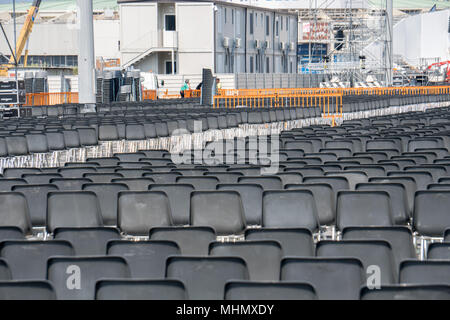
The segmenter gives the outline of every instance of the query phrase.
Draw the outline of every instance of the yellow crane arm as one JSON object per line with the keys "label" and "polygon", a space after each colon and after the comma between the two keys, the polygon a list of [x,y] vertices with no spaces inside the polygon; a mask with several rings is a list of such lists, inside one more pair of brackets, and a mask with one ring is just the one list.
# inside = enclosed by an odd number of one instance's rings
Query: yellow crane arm
{"label": "yellow crane arm", "polygon": [[[24,24],[22,28],[19,36],[14,54],[18,63],[28,39],[31,33],[41,2],[41,0],[34,0],[32,5],[29,10]],[[9,63],[11,64],[15,64],[14,56],[11,56]]]}

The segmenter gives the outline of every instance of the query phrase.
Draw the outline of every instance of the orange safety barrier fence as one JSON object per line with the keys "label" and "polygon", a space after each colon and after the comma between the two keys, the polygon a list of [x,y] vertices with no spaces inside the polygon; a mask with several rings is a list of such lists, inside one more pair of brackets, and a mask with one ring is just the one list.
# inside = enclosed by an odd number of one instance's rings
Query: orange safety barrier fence
{"label": "orange safety barrier fence", "polygon": [[254,108],[269,107],[277,108],[282,107],[296,107],[301,106],[305,108],[313,107],[317,107],[321,108],[322,118],[331,119],[333,127],[335,124],[335,119],[343,117],[343,93],[325,93],[323,94],[276,94],[268,95],[246,96],[224,96],[226,95],[215,96],[213,102],[213,107],[217,108],[221,107],[230,108],[242,107],[241,106]]}
{"label": "orange safety barrier fence", "polygon": [[[201,90],[187,90],[186,89],[184,98],[189,98],[200,97],[201,95]],[[181,98],[181,95],[178,93],[172,94],[174,93],[170,94],[169,93],[167,89],[162,95],[161,98],[164,99],[177,99]]]}
{"label": "orange safety barrier fence", "polygon": [[217,96],[260,96],[283,95],[302,95],[331,94],[354,95],[410,95],[443,94],[450,94],[450,86],[422,86],[418,87],[384,87],[362,88],[288,88],[266,89],[220,89]]}
{"label": "orange safety barrier fence", "polygon": [[142,100],[156,100],[157,98],[157,91],[155,90],[143,90],[142,93]]}
{"label": "orange safety barrier fence", "polygon": [[77,92],[64,92],[60,93],[30,93],[26,94],[26,102],[23,106],[34,106],[53,105],[62,104],[75,103],[79,103],[79,97]]}

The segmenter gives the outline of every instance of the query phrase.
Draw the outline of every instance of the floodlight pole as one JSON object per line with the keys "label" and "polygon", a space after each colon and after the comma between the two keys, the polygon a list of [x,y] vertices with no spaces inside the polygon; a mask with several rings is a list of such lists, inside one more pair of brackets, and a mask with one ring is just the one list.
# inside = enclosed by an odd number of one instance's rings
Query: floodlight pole
{"label": "floodlight pole", "polygon": [[94,42],[93,23],[93,4],[92,0],[77,0],[79,11],[78,10],[79,18],[79,54],[78,58],[79,98],[79,104],[94,105],[96,101],[94,92],[95,86]]}

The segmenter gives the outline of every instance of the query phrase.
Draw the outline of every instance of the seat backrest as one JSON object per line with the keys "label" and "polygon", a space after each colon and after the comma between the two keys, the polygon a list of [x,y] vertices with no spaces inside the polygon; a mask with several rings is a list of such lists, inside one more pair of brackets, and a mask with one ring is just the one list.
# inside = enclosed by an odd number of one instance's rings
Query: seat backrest
{"label": "seat backrest", "polygon": [[103,225],[103,223],[98,200],[95,193],[86,191],[72,192],[49,192],[47,200],[47,230],[52,233],[56,227],[99,227]]}
{"label": "seat backrest", "polygon": [[218,235],[225,235],[238,234],[243,232],[246,226],[243,206],[241,198],[239,193],[235,191],[196,191],[191,193],[190,208],[190,224],[194,226],[210,226],[214,228]]}
{"label": "seat backrest", "polygon": [[45,153],[49,151],[47,140],[46,136],[43,134],[28,134],[24,137],[26,137],[28,152],[33,153]]}
{"label": "seat backrest", "polygon": [[53,288],[50,282],[46,281],[0,281],[0,300],[56,300],[56,295]]}
{"label": "seat backrest", "polygon": [[96,130],[93,128],[80,128],[78,129],[77,130],[79,135],[80,141],[80,145],[83,146],[93,146],[98,144],[98,138]]}
{"label": "seat backrest", "polygon": [[79,148],[80,146],[80,138],[78,132],[75,130],[64,130],[63,133],[65,146],[68,148]]}
{"label": "seat backrest", "polygon": [[265,191],[263,195],[263,219],[262,223],[263,227],[274,227],[287,228],[291,227],[298,228],[306,228],[312,231],[317,230],[319,223],[318,214],[314,197],[312,192],[308,190],[274,190],[270,191]]}
{"label": "seat backrest", "polygon": [[355,300],[359,299],[359,292],[361,285],[365,283],[365,275],[363,265],[358,259],[352,258],[284,258],[281,263],[281,281],[292,281],[305,283],[309,283],[315,288],[318,298],[322,300]]}
{"label": "seat backrest", "polygon": [[5,140],[9,156],[16,156],[25,155],[29,153],[27,142],[25,136],[8,136],[4,138],[6,139]]}
{"label": "seat backrest", "polygon": [[336,213],[335,206],[334,195],[332,187],[328,184],[322,183],[314,183],[312,184],[291,184],[285,185],[285,190],[308,190],[312,192],[316,203],[320,225],[330,225],[334,223],[336,218]]}
{"label": "seat backrest", "polygon": [[422,284],[445,285],[450,285],[450,279],[448,275],[450,271],[450,261],[436,260],[419,261],[417,260],[407,260],[402,262],[400,266],[399,283],[412,284]]}
{"label": "seat backrest", "polygon": [[170,203],[168,197],[164,192],[158,191],[143,191],[139,192],[127,191],[119,192],[118,209],[118,226],[124,233],[135,235],[147,235],[149,231],[152,227],[163,226],[168,226],[172,225],[172,221]]}
{"label": "seat backrest", "polygon": [[26,198],[28,206],[31,222],[33,226],[46,226],[47,200],[47,196],[49,192],[58,191],[58,187],[54,185],[50,184],[43,184],[41,185],[19,185],[13,186],[12,191],[22,193]]}
{"label": "seat backrest", "polygon": [[239,177],[238,180],[239,183],[250,184],[257,184],[262,186],[264,190],[278,190],[283,189],[283,184],[282,179],[278,176],[245,176],[243,177]]}
{"label": "seat backrest", "polygon": [[363,287],[361,290],[361,300],[431,300],[450,300],[450,286],[446,285],[429,285],[425,284],[419,285],[409,285],[401,284],[399,285],[384,285],[376,290],[371,289],[367,287]]}
{"label": "seat backrest", "polygon": [[404,185],[397,183],[361,183],[356,185],[356,190],[359,191],[387,191],[390,197],[392,213],[395,224],[404,225],[408,223],[411,216],[410,212],[407,208],[407,200],[406,191]]}
{"label": "seat backrest", "polygon": [[156,227],[151,229],[149,235],[149,240],[167,240],[175,242],[181,250],[181,254],[185,256],[188,255],[203,255],[205,256],[209,254],[209,244],[217,239],[214,229],[210,227],[186,227]]}
{"label": "seat backrest", "polygon": [[189,299],[194,300],[202,299],[215,300],[221,300],[224,296],[224,288],[226,283],[230,280],[248,280],[249,278],[247,267],[245,262],[242,258],[234,257],[193,257],[186,256],[184,257],[169,257],[167,261],[166,272],[166,278],[171,279],[176,279],[182,281],[185,285]]}
{"label": "seat backrest", "polygon": [[337,216],[337,227],[342,231],[345,227],[356,226],[390,226],[394,225],[391,209],[389,194],[384,191],[339,191],[337,198],[337,208],[336,212]]}
{"label": "seat backrest", "polygon": [[51,180],[50,178],[50,183],[56,186],[57,186],[60,191],[81,191],[83,185],[88,183],[92,183],[92,180],[85,178],[52,178]]}
{"label": "seat backrest", "polygon": [[243,258],[248,268],[250,280],[255,281],[278,281],[280,272],[280,264],[283,254],[281,246],[277,241],[271,240],[257,240],[253,241],[245,241],[232,243],[212,242],[210,245],[209,256],[237,256]]}
{"label": "seat backrest", "polygon": [[262,225],[262,199],[264,190],[261,185],[257,184],[247,184],[241,183],[239,184],[221,184],[217,185],[217,190],[231,190],[239,192],[242,200],[244,211],[245,219],[247,225]]}
{"label": "seat backrest", "polygon": [[282,300],[316,300],[317,296],[314,289],[311,285],[304,283],[284,282],[270,283],[266,282],[244,281],[239,282],[237,281],[231,281],[226,284],[225,289],[225,300]]}
{"label": "seat backrest", "polygon": [[311,231],[307,229],[301,228],[254,228],[246,230],[245,237],[246,240],[273,240],[280,243],[285,257],[289,256],[296,257],[303,257],[314,256],[314,243]]}
{"label": "seat backrest", "polygon": [[29,210],[26,198],[23,194],[16,192],[0,192],[0,226],[15,227],[20,228],[23,233],[28,234],[31,230],[31,221],[29,213]]}
{"label": "seat backrest", "polygon": [[48,147],[50,151],[54,151],[63,150],[66,148],[64,138],[64,136],[62,132],[46,132],[45,134],[47,138]]}
{"label": "seat backrest", "polygon": [[390,243],[394,258],[397,271],[401,262],[402,261],[408,259],[416,259],[417,257],[413,241],[413,236],[411,230],[405,226],[396,226],[392,227],[349,227],[344,229],[342,233],[342,240],[383,240]]}
{"label": "seat backrest", "polygon": [[71,244],[66,241],[53,240],[41,241],[16,240],[14,241],[5,241],[0,244],[0,255],[7,260],[12,274],[13,279],[20,280],[46,280],[47,263],[47,259],[52,256],[71,256],[75,254]]}
{"label": "seat backrest", "polygon": [[95,299],[98,300],[187,300],[187,296],[184,284],[182,282],[175,280],[134,280],[101,280],[96,282],[96,292]]}
{"label": "seat backrest", "polygon": [[316,246],[316,257],[351,257],[359,259],[363,264],[363,266],[367,273],[367,279],[369,282],[372,275],[370,271],[371,266],[377,266],[380,272],[380,276],[379,280],[381,284],[392,284],[397,282],[397,266],[395,265],[394,256],[390,245],[387,241],[381,240],[356,240],[334,241],[325,240],[323,241],[319,241]]}
{"label": "seat backrest", "polygon": [[195,190],[193,186],[189,184],[159,184],[149,185],[149,190],[154,191],[159,191],[164,192],[167,196],[169,200],[171,210],[172,220],[173,225],[188,225],[190,216],[190,193]]}
{"label": "seat backrest", "polygon": [[[119,257],[108,256],[106,257],[53,257],[48,260],[48,269],[47,274],[48,280],[53,284],[56,294],[58,300],[93,300],[95,297],[95,286],[97,281],[101,279],[125,279],[130,278],[130,272],[126,262],[123,258]],[[71,281],[70,277],[75,280]]]}
{"label": "seat backrest", "polygon": [[67,241],[71,243],[74,249],[75,255],[79,256],[98,255],[106,255],[107,251],[107,241],[120,239],[120,233],[117,228],[103,227],[88,227],[86,228],[58,228],[54,230],[54,239]]}
{"label": "seat backrest", "polygon": [[170,256],[180,255],[180,250],[177,244],[171,241],[162,240],[142,241],[137,242],[133,241],[115,240],[109,242],[107,250],[108,255],[117,256],[121,256],[126,260],[130,270],[132,278],[137,279],[164,279],[165,273],[166,259]]}
{"label": "seat backrest", "polygon": [[443,190],[437,191],[417,191],[415,195],[413,218],[413,227],[419,234],[427,236],[442,237],[446,229],[450,228],[450,216],[448,213],[448,209],[450,205],[450,190],[447,191]]}

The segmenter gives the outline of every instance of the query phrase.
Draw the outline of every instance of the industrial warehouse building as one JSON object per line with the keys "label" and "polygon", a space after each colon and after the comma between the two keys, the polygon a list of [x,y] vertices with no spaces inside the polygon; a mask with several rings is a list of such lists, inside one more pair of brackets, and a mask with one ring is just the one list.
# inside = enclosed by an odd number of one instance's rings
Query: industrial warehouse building
{"label": "industrial warehouse building", "polygon": [[183,74],[196,74],[203,68],[211,68],[217,73],[297,73],[297,53],[298,23],[296,14],[283,13],[280,11],[228,3],[222,1],[192,2],[131,1],[119,0],[121,21],[120,28],[120,49],[121,59],[124,66],[133,66],[141,70],[164,74],[176,73]]}

